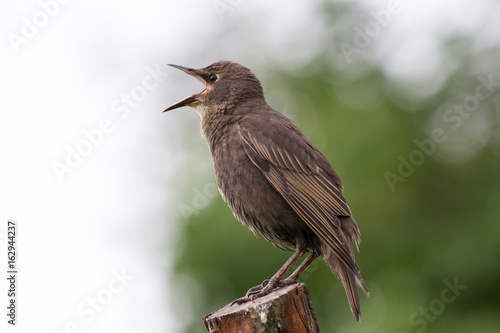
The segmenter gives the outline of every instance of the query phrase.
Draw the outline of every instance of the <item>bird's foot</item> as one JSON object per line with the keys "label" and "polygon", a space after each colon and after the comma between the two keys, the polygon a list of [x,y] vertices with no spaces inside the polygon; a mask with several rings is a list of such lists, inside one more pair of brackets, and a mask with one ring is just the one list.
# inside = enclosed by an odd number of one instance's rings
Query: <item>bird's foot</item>
{"label": "bird's foot", "polygon": [[287,279],[278,281],[270,280],[266,280],[260,285],[250,288],[247,292],[245,296],[238,299],[232,302],[231,305],[237,304],[239,305],[251,301],[269,294],[276,289],[284,287],[293,284],[297,282],[294,278],[288,278]]}
{"label": "bird's foot", "polygon": [[256,295],[257,294],[261,291],[268,285],[270,280],[264,280],[261,285],[255,286],[249,289],[244,297],[239,298],[232,302],[231,301],[231,306],[237,304],[239,305],[245,303],[254,299],[258,297],[253,298],[252,296]]}
{"label": "bird's foot", "polygon": [[250,296],[256,294],[266,287],[269,284],[270,280],[265,280],[262,282],[263,283],[259,285],[251,288],[247,291],[246,296]]}

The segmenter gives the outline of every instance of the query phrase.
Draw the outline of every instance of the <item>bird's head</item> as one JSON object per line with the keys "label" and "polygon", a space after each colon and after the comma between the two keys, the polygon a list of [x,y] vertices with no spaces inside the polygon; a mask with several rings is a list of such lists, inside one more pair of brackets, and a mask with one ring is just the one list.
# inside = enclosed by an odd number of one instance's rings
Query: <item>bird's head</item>
{"label": "bird's head", "polygon": [[263,90],[260,82],[253,72],[249,69],[237,63],[226,61],[220,61],[212,64],[204,68],[196,69],[175,65],[169,64],[169,66],[179,69],[192,76],[205,84],[206,88],[200,93],[191,95],[164,110],[164,112],[184,106],[190,106],[196,109],[202,117],[209,113],[232,114],[236,106],[250,99],[264,99]]}

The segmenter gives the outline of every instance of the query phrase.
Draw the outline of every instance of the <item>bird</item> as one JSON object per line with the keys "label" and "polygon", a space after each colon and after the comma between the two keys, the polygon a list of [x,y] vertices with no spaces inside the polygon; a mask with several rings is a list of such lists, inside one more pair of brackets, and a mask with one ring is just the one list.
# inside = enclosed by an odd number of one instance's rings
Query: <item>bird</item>
{"label": "bird", "polygon": [[[234,303],[242,304],[268,294],[277,288],[296,283],[300,275],[320,256],[345,289],[350,308],[356,320],[360,321],[360,303],[357,287],[361,288],[368,297],[369,293],[354,257],[354,244],[359,253],[360,231],[347,202],[343,195],[343,184],[328,160],[287,117],[267,104],[261,82],[249,68],[231,61],[219,61],[202,68],[192,68],[171,64],[167,64],[194,77],[204,84],[205,88],[202,92],[191,95],[167,108],[163,112],[186,106],[194,108],[201,117],[201,132],[208,146],[214,166],[217,186],[222,197],[241,224],[280,249],[293,251],[292,255],[274,275],[260,285],[250,288],[244,297],[239,298]],[[299,266],[285,279],[285,275],[302,256],[309,253]]]}

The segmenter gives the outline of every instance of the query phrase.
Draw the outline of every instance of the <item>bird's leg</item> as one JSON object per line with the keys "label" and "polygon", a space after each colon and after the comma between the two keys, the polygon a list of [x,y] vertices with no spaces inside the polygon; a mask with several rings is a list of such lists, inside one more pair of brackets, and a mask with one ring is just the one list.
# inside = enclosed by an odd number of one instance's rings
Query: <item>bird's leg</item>
{"label": "bird's leg", "polygon": [[[304,241],[301,237],[297,237],[296,246],[294,253],[292,255],[278,271],[269,280],[265,280],[261,285],[254,287],[248,290],[247,294],[243,297],[238,299],[231,303],[233,305],[234,303],[241,304],[246,302],[266,295],[273,291],[279,283],[283,277],[298,260],[306,253],[307,249]],[[301,264],[299,267],[303,265]]]}
{"label": "bird's leg", "polygon": [[291,284],[296,283],[299,277],[314,261],[319,255],[319,254],[314,251],[313,250],[299,266],[287,279],[280,281],[280,285],[287,285]]}

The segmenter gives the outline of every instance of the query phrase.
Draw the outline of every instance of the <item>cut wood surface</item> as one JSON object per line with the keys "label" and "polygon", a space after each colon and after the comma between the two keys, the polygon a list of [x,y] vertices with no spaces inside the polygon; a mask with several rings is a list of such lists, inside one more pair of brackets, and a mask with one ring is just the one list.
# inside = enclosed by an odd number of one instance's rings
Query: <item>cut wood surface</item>
{"label": "cut wood surface", "polygon": [[240,305],[236,304],[232,306],[229,304],[218,310],[204,317],[203,321],[209,333],[253,333],[276,332],[312,333],[319,332],[316,319],[312,308],[307,287],[305,283],[297,283],[282,288],[278,288],[268,295]]}

